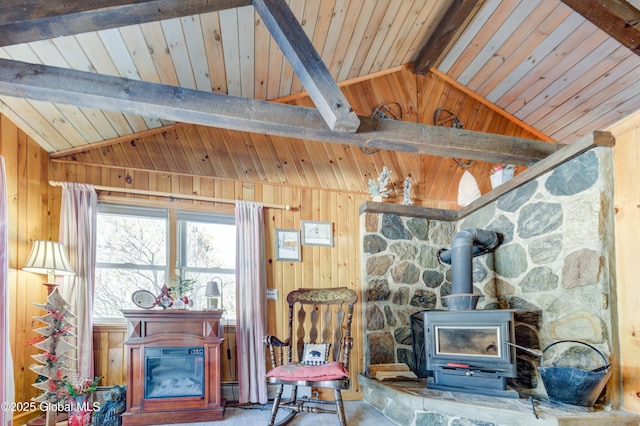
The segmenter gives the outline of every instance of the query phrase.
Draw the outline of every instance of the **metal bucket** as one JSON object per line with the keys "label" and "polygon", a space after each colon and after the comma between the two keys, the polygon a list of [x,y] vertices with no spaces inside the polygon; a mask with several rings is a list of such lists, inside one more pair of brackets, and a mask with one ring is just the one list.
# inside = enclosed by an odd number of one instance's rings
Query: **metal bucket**
{"label": "metal bucket", "polygon": [[576,343],[585,345],[598,353],[602,358],[606,365],[590,371],[576,368],[566,367],[542,367],[543,358],[541,356],[539,371],[545,388],[550,400],[562,403],[589,407],[593,405],[606,385],[611,375],[610,366],[607,358],[596,348],[584,342],[569,340],[563,340],[551,344],[543,350],[543,356],[545,351],[556,344],[563,343]]}

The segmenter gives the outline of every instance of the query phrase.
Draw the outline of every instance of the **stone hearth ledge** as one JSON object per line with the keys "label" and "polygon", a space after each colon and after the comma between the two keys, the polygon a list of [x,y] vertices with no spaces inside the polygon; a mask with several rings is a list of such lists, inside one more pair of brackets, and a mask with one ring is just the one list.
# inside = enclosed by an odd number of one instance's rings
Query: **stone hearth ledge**
{"label": "stone hearth ledge", "polygon": [[515,426],[546,425],[569,426],[640,426],[640,416],[628,412],[618,411],[592,410],[588,408],[568,406],[557,407],[543,401],[535,400],[535,414],[530,399],[514,399],[490,397],[481,395],[426,389],[426,378],[418,381],[396,381],[382,382],[359,375],[357,380],[363,389],[364,400],[392,421],[404,426],[438,426],[473,425],[492,426],[496,425]]}

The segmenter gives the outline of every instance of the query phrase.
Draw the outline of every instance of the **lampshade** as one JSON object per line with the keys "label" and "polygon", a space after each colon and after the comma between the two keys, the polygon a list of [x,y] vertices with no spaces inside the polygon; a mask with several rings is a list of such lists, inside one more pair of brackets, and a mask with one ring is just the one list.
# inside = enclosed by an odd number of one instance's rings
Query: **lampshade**
{"label": "lampshade", "polygon": [[207,309],[217,309],[221,308],[222,290],[222,279],[218,277],[214,277],[211,281],[207,282],[205,293],[205,297],[207,297]]}
{"label": "lampshade", "polygon": [[75,275],[74,271],[70,265],[61,243],[47,240],[35,240],[31,252],[27,261],[23,268],[24,271],[44,274],[48,274],[50,282],[54,275]]}
{"label": "lampshade", "polygon": [[208,297],[220,297],[220,287],[217,281],[215,280],[221,281],[221,279],[216,277],[211,281],[207,282],[207,284],[205,292],[205,296]]}

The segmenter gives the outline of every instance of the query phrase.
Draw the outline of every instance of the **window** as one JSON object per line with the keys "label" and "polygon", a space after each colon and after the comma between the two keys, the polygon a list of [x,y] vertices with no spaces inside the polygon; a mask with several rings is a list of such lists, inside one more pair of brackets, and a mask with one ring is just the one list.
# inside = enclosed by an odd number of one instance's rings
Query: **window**
{"label": "window", "polygon": [[[170,266],[170,259],[175,259],[182,277],[196,279],[196,285],[189,295],[194,304],[193,309],[202,309],[206,307],[205,287],[207,282],[217,276],[223,283],[222,289],[223,305],[226,320],[235,320],[235,223],[232,215],[180,211],[170,215],[167,209],[133,207],[100,203],[97,221],[96,285],[94,301],[94,318],[99,321],[122,318],[121,309],[136,309],[130,297],[136,290],[145,289],[159,295],[164,284],[170,285],[172,279],[176,274]],[[171,237],[170,229],[176,229],[175,236]]]}
{"label": "window", "polygon": [[223,307],[226,311],[225,318],[235,320],[235,217],[228,215],[224,215],[177,211],[178,264],[182,266],[181,275],[187,278],[195,279],[198,284],[192,295],[195,309],[204,309],[207,305],[205,294],[206,283],[216,277],[220,278],[223,284],[221,290],[223,301]]}
{"label": "window", "polygon": [[94,318],[112,318],[123,317],[119,309],[131,309],[136,308],[130,298],[133,292],[140,289],[147,289],[156,295],[160,293],[163,285],[167,282],[168,270],[167,236],[168,232],[168,210],[130,207],[100,204],[97,219],[96,277],[94,303]]}

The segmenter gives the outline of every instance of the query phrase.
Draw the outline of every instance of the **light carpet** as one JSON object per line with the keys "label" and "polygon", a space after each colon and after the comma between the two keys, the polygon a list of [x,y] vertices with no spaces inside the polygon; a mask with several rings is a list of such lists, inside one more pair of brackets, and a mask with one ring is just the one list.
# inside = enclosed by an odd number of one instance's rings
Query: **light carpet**
{"label": "light carpet", "polygon": [[[227,406],[225,410],[224,420],[213,422],[185,423],[181,426],[210,426],[227,425],[242,426],[267,425],[270,417],[271,409],[271,404],[263,405],[239,406]],[[382,426],[395,424],[382,415],[382,414],[367,403],[362,401],[344,401],[346,419],[349,426],[366,425],[378,425]],[[292,426],[311,426],[338,425],[338,420],[337,415],[330,414],[298,413],[289,424]]]}

